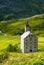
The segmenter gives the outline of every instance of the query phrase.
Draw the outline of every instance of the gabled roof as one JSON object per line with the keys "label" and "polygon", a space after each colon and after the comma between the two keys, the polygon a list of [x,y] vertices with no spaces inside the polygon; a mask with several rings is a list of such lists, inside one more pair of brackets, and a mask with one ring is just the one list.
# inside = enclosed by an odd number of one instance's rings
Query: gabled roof
{"label": "gabled roof", "polygon": [[29,31],[25,32],[21,35],[21,38],[24,38],[22,39],[26,38],[29,34],[33,34]]}

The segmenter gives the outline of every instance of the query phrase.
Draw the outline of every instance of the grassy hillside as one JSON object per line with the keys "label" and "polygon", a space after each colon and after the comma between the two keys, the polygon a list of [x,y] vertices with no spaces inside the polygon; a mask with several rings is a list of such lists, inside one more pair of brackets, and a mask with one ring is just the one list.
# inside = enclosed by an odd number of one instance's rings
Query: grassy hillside
{"label": "grassy hillside", "polygon": [[[1,21],[0,24],[0,65],[44,65],[44,14],[39,15],[33,16],[29,18],[15,19],[17,20],[13,19],[15,20]],[[28,21],[29,23],[30,28],[31,32],[33,32],[34,35],[35,33],[38,37],[38,52],[34,52],[26,54],[22,53],[21,54],[20,47],[20,40],[21,36],[20,38],[21,34],[24,32],[25,22]],[[17,50],[17,51],[16,52],[16,50]]]}
{"label": "grassy hillside", "polygon": [[[18,53],[18,52],[10,52],[9,55],[7,53],[6,54],[2,53],[2,51],[0,51],[0,53],[4,54],[4,55],[6,58],[4,60],[3,59],[1,59],[1,57],[0,57],[0,65],[44,65],[44,37],[38,37],[38,52],[33,52],[28,54],[25,54],[20,52]],[[20,47],[20,36],[8,36],[8,37],[5,37],[3,36],[2,38],[0,38],[0,50],[4,50],[6,47],[8,47],[9,44],[11,44],[15,46],[17,45],[18,46],[18,49]],[[1,62],[1,60],[3,61]],[[8,58],[7,58],[8,55]],[[0,55],[1,56],[1,54]],[[12,49],[12,48],[11,48]],[[7,51],[6,52],[7,52]],[[3,57],[2,57],[3,58]]]}
{"label": "grassy hillside", "polygon": [[10,20],[15,18],[15,19],[19,18],[23,18],[32,16],[33,15],[40,14],[44,13],[44,0],[0,0],[0,20],[6,20],[10,19]]}
{"label": "grassy hillside", "polygon": [[[19,46],[17,47],[20,48],[20,35],[15,35],[17,36],[0,36],[0,50],[2,50],[6,48],[8,48],[6,47],[10,45],[9,44],[15,45]],[[38,48],[40,50],[44,50],[44,37],[38,37],[38,45],[39,43]]]}
{"label": "grassy hillside", "polygon": [[37,35],[41,35],[44,36],[44,14],[39,15],[33,16],[29,18],[15,19],[17,20],[12,19],[14,20],[2,21],[0,23],[0,31],[2,32],[2,36],[4,34],[15,35],[19,34],[19,35],[24,32],[25,26],[26,21],[28,21],[30,28],[30,29],[33,33]]}
{"label": "grassy hillside", "polygon": [[10,53],[10,55],[9,59],[7,59],[6,63],[5,61],[0,65],[44,65],[44,52],[38,52],[40,53],[37,52],[35,53],[24,54],[22,53]]}
{"label": "grassy hillside", "polygon": [[[43,43],[44,43],[44,39],[43,41],[44,37],[44,14],[40,14],[42,15],[31,16],[33,17],[20,19],[15,20],[1,21],[0,24],[0,50],[4,49],[5,48],[10,44],[14,44],[12,45],[17,44],[18,44],[18,49],[20,46],[20,36],[24,31],[25,26],[25,22],[28,21],[30,27],[31,33],[32,31],[34,35],[35,34],[38,36],[42,36],[43,38],[38,39],[40,43]],[[43,46],[41,47],[41,45],[38,45],[42,48],[43,48]],[[18,38],[18,42],[17,40]],[[44,44],[42,44],[42,45],[43,45]]]}

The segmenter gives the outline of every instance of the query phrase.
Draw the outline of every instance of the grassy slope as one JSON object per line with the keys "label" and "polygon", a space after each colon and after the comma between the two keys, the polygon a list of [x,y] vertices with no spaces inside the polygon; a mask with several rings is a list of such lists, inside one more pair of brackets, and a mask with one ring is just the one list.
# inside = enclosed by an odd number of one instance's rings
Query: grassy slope
{"label": "grassy slope", "polygon": [[[40,50],[38,52],[30,53],[29,54],[17,53],[15,52],[10,53],[10,55],[9,55],[9,59],[6,60],[6,62],[4,61],[2,65],[34,65],[34,63],[42,63],[42,65],[44,65],[44,51],[43,50],[44,50],[44,37],[38,37],[38,49]],[[19,45],[20,42],[20,36],[9,36],[9,38],[2,38],[0,39],[1,45],[0,45],[0,50],[8,46],[8,44],[10,44],[10,43],[14,45],[16,44]],[[39,65],[39,64],[38,64]],[[40,65],[41,65],[41,64]]]}
{"label": "grassy slope", "polygon": [[[5,36],[0,37],[0,50],[4,49],[10,44],[16,45],[16,43],[19,47],[20,45],[20,36],[16,35],[18,36],[11,36],[3,37]],[[38,37],[38,49],[40,50],[44,50],[44,39],[43,41],[44,37]]]}
{"label": "grassy slope", "polygon": [[[38,35],[43,34],[44,34],[44,24],[43,26],[44,22],[44,14],[42,14],[40,15],[33,16],[30,18],[26,18],[15,20],[2,21],[0,24],[0,30],[2,30],[2,32],[6,33],[10,35],[10,34],[14,35],[19,33],[23,31],[24,31],[25,22],[28,21],[31,28],[31,31],[35,33],[36,34],[40,34]],[[40,27],[41,24],[41,29]]]}
{"label": "grassy slope", "polygon": [[[5,34],[0,35],[0,50],[1,50],[7,47],[9,44],[12,44],[15,45],[15,44],[18,44],[18,46],[20,46],[20,36],[19,35],[14,35],[14,36],[10,35],[10,33],[12,34],[12,33],[18,32],[18,31],[22,31],[23,28],[24,28],[24,24],[26,20],[28,19],[30,26],[34,27],[33,26],[35,26],[40,24],[43,23],[44,20],[44,18],[40,19],[41,17],[43,17],[43,15],[40,16],[37,16],[37,20],[36,19],[34,19],[35,17],[34,18],[32,17],[29,19],[29,18],[26,18],[26,19],[21,19],[21,20],[16,21],[15,20],[9,24],[7,24],[6,29],[4,29],[4,33],[7,33],[7,35],[5,36]],[[32,65],[37,62],[37,63],[42,63],[42,65],[44,65],[44,37],[38,37],[38,49],[40,50],[38,52],[35,52],[36,53],[22,54],[22,53],[10,53],[9,59],[7,60],[7,62],[5,62],[2,65]],[[4,27],[5,27],[6,23],[4,23],[5,24]],[[2,31],[3,31],[3,27],[2,27]],[[19,28],[15,30],[15,28]],[[36,31],[39,32],[37,30],[35,31],[36,32]],[[41,30],[43,32],[44,30]],[[5,32],[5,30],[7,31]],[[33,25],[32,24],[33,24]],[[14,30],[15,30],[15,31]]]}
{"label": "grassy slope", "polygon": [[[2,30],[3,34],[0,34],[0,49],[2,49],[6,48],[8,44],[19,44],[20,43],[20,39],[19,32],[22,32],[24,30],[25,22],[26,21],[28,20],[30,26],[32,30],[30,30],[37,35],[38,32],[40,35],[44,35],[44,31],[43,27],[41,31],[41,28],[39,31],[36,26],[41,24],[44,23],[44,14],[43,14],[41,15],[31,16],[33,17],[29,18],[24,19],[26,18],[17,20],[8,21],[4,22],[6,21],[2,21],[0,24],[0,30]],[[41,42],[43,42],[44,43],[43,39]],[[34,28],[37,30],[33,30]],[[17,40],[18,38],[18,42]],[[35,28],[35,27],[36,27],[37,28]],[[16,34],[17,34],[17,35],[16,36]],[[15,36],[12,36],[13,35]],[[43,36],[43,38],[44,38],[44,37]],[[39,38],[39,40],[40,40],[40,39]]]}
{"label": "grassy slope", "polygon": [[20,37],[18,35],[16,36],[5,36],[7,37],[3,36],[0,36],[0,50],[4,49],[10,44],[16,45],[15,44],[19,45],[20,41]]}
{"label": "grassy slope", "polygon": [[25,54],[21,53],[10,53],[10,56],[8,60],[1,65],[44,65],[44,52],[38,52],[40,53],[36,52],[34,53]]}

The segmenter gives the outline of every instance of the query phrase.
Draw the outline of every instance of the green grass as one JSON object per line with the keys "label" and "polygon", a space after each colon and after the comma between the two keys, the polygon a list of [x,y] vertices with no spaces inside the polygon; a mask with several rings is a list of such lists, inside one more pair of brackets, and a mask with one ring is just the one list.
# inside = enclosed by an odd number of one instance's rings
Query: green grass
{"label": "green grass", "polygon": [[[17,19],[17,20],[8,20],[8,21],[1,21],[2,23],[0,23],[0,29],[3,32],[10,35],[16,35],[16,34],[19,34],[19,32],[21,32],[24,31],[25,23],[27,20],[29,24],[32,32],[37,35],[39,34],[39,35],[42,35],[42,36],[44,35],[44,25],[41,24],[44,24],[44,14],[41,14],[41,15],[36,15],[36,16],[33,16],[29,18],[22,18],[22,19]],[[39,27],[37,27],[41,25],[41,27],[39,31]],[[37,33],[36,32],[37,32]],[[43,34],[43,35],[42,34]]]}
{"label": "green grass", "polygon": [[4,49],[5,48],[10,44],[14,44],[13,45],[21,43],[20,42],[20,36],[16,35],[18,36],[1,36],[0,39],[0,50]]}
{"label": "green grass", "polygon": [[[4,49],[5,48],[10,44],[16,45],[14,44],[16,44],[20,46],[20,36],[18,35],[14,36],[0,36],[0,50]],[[44,50],[44,37],[38,37],[38,49],[42,50],[43,48]]]}
{"label": "green grass", "polygon": [[[37,62],[42,62],[44,65],[44,52],[36,52],[34,53],[25,54],[21,53],[10,53],[10,56],[13,57],[14,61],[13,60],[13,65],[16,65],[14,64],[19,65],[32,65]],[[12,64],[11,63],[11,65],[12,65]],[[39,65],[39,64],[38,63],[38,65]]]}
{"label": "green grass", "polygon": [[2,65],[44,65],[44,52],[37,52],[25,54],[21,53],[17,53],[13,52],[15,53],[11,53],[10,52],[9,57],[5,63],[4,61]]}
{"label": "green grass", "polygon": [[[37,30],[37,27],[35,26],[42,24],[43,22],[44,24],[44,20],[43,16],[44,17],[42,13],[42,15],[38,16],[40,15],[29,18],[24,19],[26,18],[22,19],[16,20],[12,20],[9,24],[8,21],[6,23],[4,22],[0,24],[0,30],[2,30],[3,34],[0,34],[0,49],[0,53],[4,51],[1,51],[2,50],[7,48],[9,44],[16,45],[20,48],[20,40],[21,38],[19,34],[16,35],[15,33],[22,32],[24,29],[25,21],[27,21],[28,19],[29,25],[32,26],[30,27],[34,29],[36,27],[36,30],[31,30],[33,33],[37,35],[39,32],[40,34],[40,36],[38,36],[38,52],[34,52],[26,54],[24,53],[18,52],[20,53],[16,52],[10,52],[9,54],[9,58],[8,59],[3,61],[3,63],[0,63],[0,65],[44,65],[44,38],[43,33],[44,35],[44,31],[43,27],[42,30]],[[5,36],[5,34],[6,34],[6,35]],[[43,37],[42,38],[42,36],[43,36]]]}
{"label": "green grass", "polygon": [[38,48],[40,51],[44,51],[44,37],[39,37],[38,40]]}

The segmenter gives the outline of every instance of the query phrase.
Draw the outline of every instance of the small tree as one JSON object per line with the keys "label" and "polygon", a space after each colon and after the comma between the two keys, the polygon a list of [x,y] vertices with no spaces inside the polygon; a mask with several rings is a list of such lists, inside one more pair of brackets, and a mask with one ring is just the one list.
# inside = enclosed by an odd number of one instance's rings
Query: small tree
{"label": "small tree", "polygon": [[16,45],[14,46],[10,44],[9,45],[7,48],[7,51],[10,52],[16,52],[17,50],[17,46]]}

